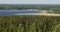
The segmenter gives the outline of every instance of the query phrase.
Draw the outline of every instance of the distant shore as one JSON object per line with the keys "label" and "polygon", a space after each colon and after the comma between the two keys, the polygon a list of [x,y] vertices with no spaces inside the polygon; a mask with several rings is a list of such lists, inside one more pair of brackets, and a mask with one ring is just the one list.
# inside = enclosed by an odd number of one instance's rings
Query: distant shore
{"label": "distant shore", "polygon": [[48,13],[19,13],[14,15],[37,15],[48,16],[60,16],[60,14]]}

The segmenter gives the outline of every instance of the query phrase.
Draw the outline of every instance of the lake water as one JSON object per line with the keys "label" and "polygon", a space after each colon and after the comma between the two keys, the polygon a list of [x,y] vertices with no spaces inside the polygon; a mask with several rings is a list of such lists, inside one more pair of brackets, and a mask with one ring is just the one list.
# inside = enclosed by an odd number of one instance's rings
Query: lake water
{"label": "lake water", "polygon": [[[40,11],[38,10],[0,10],[0,16],[7,16],[18,15],[23,15],[21,14],[26,15],[33,15],[35,13],[40,13]],[[31,13],[33,14],[30,14]]]}

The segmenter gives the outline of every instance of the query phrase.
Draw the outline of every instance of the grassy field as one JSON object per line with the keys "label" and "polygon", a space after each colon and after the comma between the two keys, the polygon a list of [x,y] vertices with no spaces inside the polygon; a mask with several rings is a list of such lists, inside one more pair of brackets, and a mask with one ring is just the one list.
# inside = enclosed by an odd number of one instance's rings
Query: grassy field
{"label": "grassy field", "polygon": [[0,32],[60,32],[60,17],[58,16],[0,16]]}

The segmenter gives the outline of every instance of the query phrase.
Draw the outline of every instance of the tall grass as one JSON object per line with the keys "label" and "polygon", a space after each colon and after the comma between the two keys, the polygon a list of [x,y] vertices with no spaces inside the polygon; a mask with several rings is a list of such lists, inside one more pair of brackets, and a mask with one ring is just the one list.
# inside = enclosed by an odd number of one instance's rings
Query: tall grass
{"label": "tall grass", "polygon": [[0,32],[60,32],[60,17],[56,16],[57,17],[53,16],[0,16]]}

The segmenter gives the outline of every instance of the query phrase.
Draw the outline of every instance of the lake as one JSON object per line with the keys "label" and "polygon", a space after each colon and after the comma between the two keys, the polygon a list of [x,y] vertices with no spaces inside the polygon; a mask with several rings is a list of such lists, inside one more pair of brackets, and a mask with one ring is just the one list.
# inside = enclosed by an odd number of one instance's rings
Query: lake
{"label": "lake", "polygon": [[[18,15],[23,15],[21,14],[26,15],[33,15],[35,13],[40,13],[40,11],[35,9],[33,10],[28,10],[30,9],[26,10],[0,10],[0,16],[7,16]],[[33,14],[30,14],[31,13]]]}

